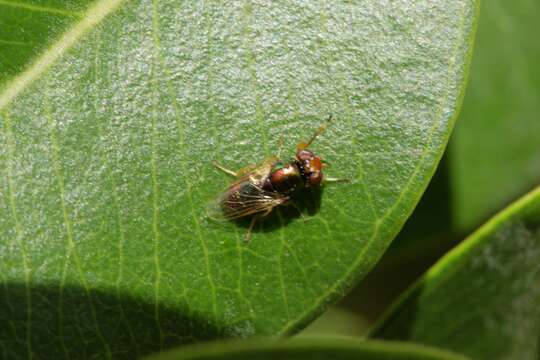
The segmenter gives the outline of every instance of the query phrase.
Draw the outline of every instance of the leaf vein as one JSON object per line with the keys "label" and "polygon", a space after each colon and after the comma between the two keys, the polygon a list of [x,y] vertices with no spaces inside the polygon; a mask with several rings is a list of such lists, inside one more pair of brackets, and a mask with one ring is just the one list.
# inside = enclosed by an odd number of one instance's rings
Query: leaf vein
{"label": "leaf vein", "polygon": [[[132,326],[126,316],[120,293],[120,287],[123,277],[123,257],[125,238],[125,231],[121,214],[116,179],[110,167],[105,151],[100,151],[101,162],[105,165],[106,175],[109,180],[109,190],[112,196],[118,231],[119,234],[117,243],[118,255],[118,271],[115,283],[115,291],[122,321],[126,326],[127,330],[137,354],[139,353],[139,345],[136,340]],[[94,63],[94,84],[98,87],[99,71],[99,61],[101,38],[98,30],[95,35],[96,49]],[[94,103],[94,114],[98,122],[97,139],[102,139],[104,133],[102,123],[98,120],[99,114],[98,97],[96,96]],[[106,146],[99,146],[100,149],[104,149]],[[105,77],[106,81],[109,79]]]}
{"label": "leaf vein", "polygon": [[[355,133],[353,123],[353,112],[352,110],[348,92],[345,85],[345,75],[342,67],[338,67],[337,78],[344,107],[346,112],[346,116],[349,128],[349,132],[351,136],[352,148],[357,150],[359,146]],[[357,164],[358,168],[357,177],[363,191],[367,199],[367,203],[374,219],[377,217],[376,212],[371,193],[368,188],[367,183],[365,180],[365,172],[363,166],[364,160],[362,151],[354,151],[357,155],[358,159]],[[328,16],[323,5],[321,13],[321,26],[323,27],[322,31],[328,32]],[[327,64],[334,63],[335,59],[331,50],[330,52],[326,54]]]}
{"label": "leaf vein", "polygon": [[20,245],[23,261],[23,267],[25,282],[25,293],[27,305],[26,324],[26,342],[28,358],[29,359],[33,358],[32,343],[32,293],[30,284],[31,282],[31,269],[32,265],[25,246],[23,232],[19,218],[18,213],[15,195],[16,191],[15,182],[13,178],[13,168],[14,156],[16,152],[16,147],[11,129],[10,116],[6,110],[4,113],[4,131],[7,141],[7,157],[6,174],[8,186],[8,196],[12,217],[15,225],[16,237],[16,242]]}
{"label": "leaf vein", "polygon": [[12,80],[0,93],[0,110],[5,108],[9,103],[31,84],[43,75],[47,69],[48,69],[70,49],[85,33],[98,24],[108,15],[117,9],[124,0],[101,0],[88,10],[83,18],[68,31],[23,72]]}
{"label": "leaf vein", "polygon": [[[69,218],[68,210],[65,197],[65,188],[64,179],[61,168],[59,155],[60,153],[59,144],[56,137],[55,130],[56,125],[50,111],[50,106],[49,99],[46,95],[44,98],[45,109],[45,113],[48,123],[52,165],[55,178],[58,186],[62,213],[68,244],[68,253],[66,257],[66,264],[64,268],[64,272],[61,285],[62,295],[65,282],[67,268],[67,264],[71,255],[73,255],[76,268],[90,305],[92,316],[96,330],[97,335],[105,350],[109,359],[113,358],[109,346],[104,338],[98,323],[96,311],[92,298],[90,289],[83,272],[73,235],[73,231],[71,222]],[[63,296],[60,298],[63,300]],[[63,302],[60,306],[63,306]]]}
{"label": "leaf vein", "polygon": [[289,306],[288,299],[286,292],[283,270],[283,262],[284,248],[286,247],[284,233],[284,220],[280,210],[276,208],[280,224],[280,244],[278,254],[278,266],[280,287],[282,298],[285,308],[286,315],[288,321],[291,319]]}
{"label": "leaf vein", "polygon": [[[256,60],[251,43],[245,48],[247,49],[246,56],[246,67],[249,73],[252,88],[255,98],[255,105],[256,117],[262,137],[262,146],[265,153],[265,157],[269,157],[269,148],[267,132],[265,128],[264,111],[262,105],[262,101],[257,80],[256,65]],[[244,27],[243,31],[247,41],[247,36],[250,32],[250,25],[252,14],[251,2],[247,1],[243,9],[244,21]]]}
{"label": "leaf vein", "polygon": [[154,292],[155,296],[154,311],[155,320],[160,334],[160,350],[163,350],[164,340],[164,333],[161,325],[160,314],[160,291],[161,271],[159,257],[159,243],[160,243],[158,198],[159,194],[157,174],[157,151],[156,147],[157,135],[157,125],[159,94],[157,86],[158,76],[157,76],[160,45],[158,16],[158,0],[152,0],[152,29],[153,53],[151,77],[152,89],[152,102],[151,106],[152,110],[151,133],[151,168],[152,190],[152,228],[153,232],[155,273]]}
{"label": "leaf vein", "polygon": [[[189,179],[185,162],[180,160],[181,173],[185,175],[183,177],[186,188],[186,194],[188,199],[188,203],[190,207],[191,216],[197,235],[197,239],[203,252],[205,270],[211,294],[213,318],[214,322],[219,332],[221,326],[218,322],[217,295],[216,286],[212,277],[210,264],[209,251],[202,234],[200,223],[197,217],[192,192],[192,185]],[[166,81],[167,91],[173,107],[178,131],[178,142],[177,144],[179,152],[183,155],[184,161],[186,157],[185,140],[185,130],[180,115],[179,107],[175,98],[173,88],[170,78],[170,71],[165,64],[162,58],[159,49],[156,55],[159,57],[162,69],[166,74]]]}

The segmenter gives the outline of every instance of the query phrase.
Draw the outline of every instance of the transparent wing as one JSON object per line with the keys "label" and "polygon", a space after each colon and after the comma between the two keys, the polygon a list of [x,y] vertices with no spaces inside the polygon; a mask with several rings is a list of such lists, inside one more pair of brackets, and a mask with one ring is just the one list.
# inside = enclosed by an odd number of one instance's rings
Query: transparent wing
{"label": "transparent wing", "polygon": [[211,213],[213,218],[223,218],[229,220],[236,219],[255,214],[269,212],[275,207],[284,203],[290,198],[279,193],[266,191],[262,189],[261,184],[265,177],[260,178],[252,173],[250,175],[231,184],[227,190],[222,194],[215,204]]}

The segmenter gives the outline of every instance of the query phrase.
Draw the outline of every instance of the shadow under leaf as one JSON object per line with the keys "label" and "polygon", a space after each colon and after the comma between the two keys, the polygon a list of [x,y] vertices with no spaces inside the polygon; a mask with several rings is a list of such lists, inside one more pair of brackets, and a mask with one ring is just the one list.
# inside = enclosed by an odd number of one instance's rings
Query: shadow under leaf
{"label": "shadow under leaf", "polygon": [[194,315],[187,316],[187,309],[175,308],[124,295],[117,295],[113,288],[110,292],[92,289],[88,291],[83,288],[65,285],[61,291],[58,284],[42,285],[32,284],[29,289],[23,284],[6,282],[0,291],[0,320],[3,325],[0,329],[0,352],[4,358],[15,359],[32,357],[42,359],[75,358],[79,359],[94,358],[133,359],[171,347],[219,337],[219,332],[210,320]]}

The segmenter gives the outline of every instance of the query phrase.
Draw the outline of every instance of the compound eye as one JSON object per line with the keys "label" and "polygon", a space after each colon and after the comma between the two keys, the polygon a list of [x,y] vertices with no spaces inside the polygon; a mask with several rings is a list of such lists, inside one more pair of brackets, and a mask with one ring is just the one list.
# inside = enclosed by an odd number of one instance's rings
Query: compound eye
{"label": "compound eye", "polygon": [[316,156],[315,156],[311,159],[310,163],[311,167],[313,170],[314,171],[320,171],[322,168],[323,167],[322,162],[320,158]]}

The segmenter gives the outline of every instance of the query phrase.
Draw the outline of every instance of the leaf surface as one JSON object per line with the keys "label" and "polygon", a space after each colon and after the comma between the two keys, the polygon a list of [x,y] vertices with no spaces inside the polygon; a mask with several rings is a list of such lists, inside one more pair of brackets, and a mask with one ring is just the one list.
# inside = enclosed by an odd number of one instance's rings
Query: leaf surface
{"label": "leaf surface", "polygon": [[537,359],[539,352],[540,324],[540,227],[540,187],[500,213],[443,258],[413,287],[409,290],[372,332],[373,337],[413,341],[457,351],[477,359]]}
{"label": "leaf surface", "polygon": [[[4,350],[12,354],[39,353],[53,357],[134,356],[181,343],[210,338],[294,333],[338,298],[373,267],[412,210],[430,178],[446,144],[463,90],[476,12],[475,1],[439,1],[419,4],[415,1],[299,4],[295,2],[216,2],[146,1],[123,2],[119,0],[96,2],[77,23],[0,93],[0,271],[3,285],[0,301],[5,302],[2,318],[13,327],[4,327],[0,336]],[[231,180],[211,166],[215,159],[233,170],[260,161],[278,151],[280,134],[284,135],[283,157],[293,156],[296,143],[307,140],[330,112],[336,119],[311,148],[333,165],[325,170],[329,176],[352,179],[350,184],[329,184],[315,203],[307,196],[304,213],[312,219],[302,221],[293,207],[283,208],[255,227],[250,244],[243,242],[247,224],[217,223],[208,218],[207,209]]]}

